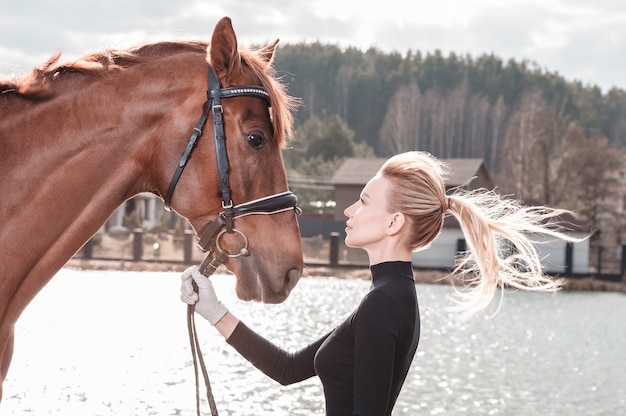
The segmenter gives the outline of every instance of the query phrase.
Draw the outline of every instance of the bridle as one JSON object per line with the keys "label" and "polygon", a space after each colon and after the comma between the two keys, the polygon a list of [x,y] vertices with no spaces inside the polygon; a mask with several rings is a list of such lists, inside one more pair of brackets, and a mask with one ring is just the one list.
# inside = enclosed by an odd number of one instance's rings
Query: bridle
{"label": "bridle", "polygon": [[208,66],[208,83],[207,100],[203,107],[203,112],[186,146],[168,187],[164,200],[166,210],[171,210],[171,201],[177,184],[183,172],[202,133],[203,128],[209,114],[212,113],[212,119],[215,149],[217,167],[222,198],[222,206],[223,210],[216,219],[205,224],[200,230],[197,245],[204,252],[209,252],[215,251],[220,234],[224,231],[228,233],[239,233],[244,239],[245,246],[240,253],[228,254],[229,258],[247,255],[247,239],[241,231],[234,228],[234,220],[239,217],[254,214],[273,214],[293,209],[298,213],[300,212],[296,195],[289,191],[275,194],[234,206],[232,200],[232,192],[229,179],[229,163],[226,149],[223,114],[221,99],[242,96],[249,96],[263,99],[270,105],[269,96],[263,87],[251,85],[221,88],[218,80],[211,66]]}
{"label": "bridle", "polygon": [[[263,214],[267,215],[292,210],[300,214],[296,195],[288,191],[267,196],[234,206],[232,200],[232,192],[229,179],[229,163],[226,150],[223,111],[221,100],[233,97],[244,96],[256,97],[265,100],[270,107],[269,95],[263,87],[252,85],[235,86],[222,88],[210,64],[208,70],[208,81],[207,100],[203,106],[203,112],[186,146],[168,187],[164,200],[166,209],[170,211],[172,198],[177,184],[201,135],[205,122],[211,112],[212,120],[216,160],[222,199],[222,211],[215,220],[210,221],[203,226],[198,234],[197,246],[208,254],[199,267],[199,271],[208,278],[226,259],[249,255],[248,238],[243,232],[235,227],[234,220],[247,215]],[[207,391],[207,397],[213,416],[217,416],[217,410],[212,393],[209,379],[200,348],[195,328],[194,305],[189,305],[187,312],[187,319],[191,348],[194,360],[194,367],[196,383],[196,407],[198,416],[200,415],[200,406],[198,372],[198,362],[200,363]],[[222,249],[220,239],[225,234],[236,234],[243,240],[243,246],[234,254]]]}

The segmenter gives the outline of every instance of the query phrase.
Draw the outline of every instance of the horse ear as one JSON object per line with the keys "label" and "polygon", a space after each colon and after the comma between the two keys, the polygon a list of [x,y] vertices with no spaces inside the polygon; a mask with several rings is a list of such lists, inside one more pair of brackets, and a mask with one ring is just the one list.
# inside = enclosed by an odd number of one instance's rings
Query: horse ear
{"label": "horse ear", "polygon": [[223,86],[235,84],[242,72],[242,66],[241,59],[238,48],[237,38],[233,29],[231,19],[227,17],[223,17],[217,24],[214,30],[211,40],[208,53],[209,61],[215,72],[218,79]]}
{"label": "horse ear", "polygon": [[271,62],[273,56],[275,51],[275,49],[279,41],[279,39],[277,39],[272,42],[263,48],[258,51],[258,55],[267,63]]}

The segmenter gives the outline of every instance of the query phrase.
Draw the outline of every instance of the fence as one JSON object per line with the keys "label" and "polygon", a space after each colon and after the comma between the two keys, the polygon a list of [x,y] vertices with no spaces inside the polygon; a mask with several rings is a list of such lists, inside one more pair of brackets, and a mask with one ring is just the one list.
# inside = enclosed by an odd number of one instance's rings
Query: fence
{"label": "fence", "polygon": [[[206,255],[195,246],[195,236],[192,230],[186,230],[182,236],[175,236],[170,234],[154,235],[145,232],[140,228],[131,231],[99,234],[90,240],[74,258],[101,260],[121,260],[163,262],[193,264],[201,262]],[[304,261],[309,266],[352,267],[363,267],[368,265],[367,255],[363,250],[347,248],[343,242],[345,222],[337,221],[321,221],[317,219],[301,219]],[[612,255],[613,261],[609,263],[608,248],[596,247],[593,255],[595,259],[583,273],[575,267],[575,246],[568,242],[564,247],[564,253],[557,253],[561,264],[558,268],[549,268],[548,273],[573,278],[593,277],[604,281],[621,282],[626,271],[626,245],[621,247],[621,258],[614,260],[618,256]],[[454,257],[466,249],[465,240],[451,236],[453,247],[450,252],[442,253],[434,246],[427,252],[417,253],[413,260],[415,269],[450,270],[454,265]],[[431,262],[423,262],[425,253]],[[445,261],[434,261],[445,257]]]}

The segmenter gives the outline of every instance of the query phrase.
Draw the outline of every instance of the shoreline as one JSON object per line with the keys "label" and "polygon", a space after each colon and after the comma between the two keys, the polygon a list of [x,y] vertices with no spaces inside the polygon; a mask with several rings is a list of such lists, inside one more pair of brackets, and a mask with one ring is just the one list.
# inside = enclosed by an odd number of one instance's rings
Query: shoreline
{"label": "shoreline", "polygon": [[[190,266],[179,262],[150,261],[114,260],[103,260],[93,259],[87,260],[79,259],[71,259],[63,267],[81,270],[143,271],[172,272],[182,272]],[[310,277],[333,277],[341,279],[357,279],[368,280],[370,276],[369,269],[366,265],[340,265],[336,267],[323,264],[305,264],[303,278]],[[577,278],[564,278],[565,283],[562,287],[562,291],[593,291],[626,293],[626,282],[615,282],[597,279],[590,276]],[[414,270],[415,283],[426,284],[463,284],[458,279],[453,281],[448,272],[439,270]],[[221,274],[231,274],[224,266],[220,266],[216,273]]]}

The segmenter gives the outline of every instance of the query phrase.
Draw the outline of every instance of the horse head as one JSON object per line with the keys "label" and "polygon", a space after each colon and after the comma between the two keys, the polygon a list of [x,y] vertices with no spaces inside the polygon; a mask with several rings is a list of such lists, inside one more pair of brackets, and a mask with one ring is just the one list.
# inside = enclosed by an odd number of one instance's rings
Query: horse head
{"label": "horse head", "polygon": [[[220,87],[257,86],[267,93],[267,98],[245,94],[237,94],[221,99],[220,108],[223,128],[227,168],[225,179],[215,173],[224,162],[218,160],[215,132],[210,126],[216,122],[214,110],[207,110],[207,125],[197,143],[197,147],[172,196],[171,208],[187,219],[198,234],[206,223],[212,223],[225,204],[238,205],[289,191],[281,151],[292,132],[292,120],[293,99],[286,94],[282,85],[276,81],[271,63],[278,40],[257,51],[240,49],[229,18],[224,18],[217,24],[208,48],[207,59]],[[221,233],[219,239],[220,249],[228,253],[238,253],[244,248],[246,255],[231,255],[223,264],[237,276],[236,292],[239,298],[274,303],[283,301],[300,278],[303,268],[302,251],[298,223],[293,209],[267,215],[245,215],[233,220],[237,232]],[[228,182],[232,195],[224,196],[223,179]]]}

